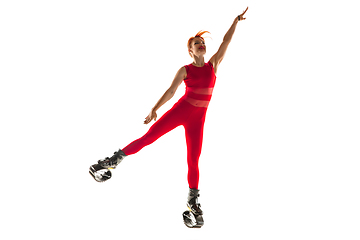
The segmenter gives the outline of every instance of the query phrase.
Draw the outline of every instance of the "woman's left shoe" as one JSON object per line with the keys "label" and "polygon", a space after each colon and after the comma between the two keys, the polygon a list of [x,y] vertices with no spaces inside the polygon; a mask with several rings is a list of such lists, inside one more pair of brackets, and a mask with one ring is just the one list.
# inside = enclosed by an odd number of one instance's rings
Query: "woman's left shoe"
{"label": "woman's left shoe", "polygon": [[198,197],[200,196],[199,191],[199,190],[190,188],[189,190],[188,199],[187,205],[190,210],[196,215],[203,215],[203,212],[200,207],[201,207],[200,203],[198,203]]}
{"label": "woman's left shoe", "polygon": [[189,193],[188,198],[187,205],[189,209],[183,213],[183,217],[184,223],[187,227],[192,228],[201,228],[204,224],[203,213],[201,209],[200,210],[201,205],[198,203],[199,191],[200,190],[194,189],[189,189]]}

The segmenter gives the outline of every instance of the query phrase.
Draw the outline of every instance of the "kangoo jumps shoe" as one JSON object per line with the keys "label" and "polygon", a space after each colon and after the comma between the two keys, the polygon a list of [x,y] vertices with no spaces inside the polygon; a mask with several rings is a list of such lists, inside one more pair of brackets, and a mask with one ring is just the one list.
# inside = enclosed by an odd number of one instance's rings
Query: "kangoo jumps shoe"
{"label": "kangoo jumps shoe", "polygon": [[90,167],[89,172],[92,177],[98,182],[103,182],[111,178],[112,174],[110,170],[111,169],[115,169],[118,164],[126,157],[125,153],[120,149],[116,153],[115,151],[113,156],[109,158],[109,157],[106,158],[98,161],[98,163],[91,166]]}
{"label": "kangoo jumps shoe", "polygon": [[114,152],[114,154],[111,158],[107,157],[104,159],[98,161],[98,165],[99,163],[103,168],[114,169],[115,169],[118,164],[127,156],[120,148],[117,152]]}

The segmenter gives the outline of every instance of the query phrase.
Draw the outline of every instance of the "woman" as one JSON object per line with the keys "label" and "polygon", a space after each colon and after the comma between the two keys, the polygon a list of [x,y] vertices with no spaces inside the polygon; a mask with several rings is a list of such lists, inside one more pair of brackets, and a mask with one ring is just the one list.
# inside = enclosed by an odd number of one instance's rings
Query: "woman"
{"label": "woman", "polygon": [[184,81],[186,85],[186,92],[184,96],[152,126],[144,136],[134,141],[121,150],[121,149],[110,158],[100,159],[98,163],[102,168],[110,169],[114,168],[122,161],[125,156],[131,155],[136,153],[144,147],[152,143],[160,137],[180,125],[184,125],[187,145],[188,181],[190,190],[188,197],[188,206],[195,215],[202,215],[202,211],[198,202],[199,190],[198,191],[199,174],[198,163],[201,151],[202,143],[204,122],[208,104],[211,98],[213,88],[215,83],[217,70],[219,65],[223,59],[226,51],[231,40],[238,22],[247,18],[242,17],[248,9],[248,7],[241,15],[237,16],[224,38],[219,50],[214,54],[208,62],[203,61],[206,50],[205,39],[201,36],[208,31],[201,31],[197,33],[195,37],[191,37],[188,42],[188,52],[193,59],[193,63],[182,67],[178,71],[170,87],[163,95],[153,108],[150,113],[145,119],[144,124],[150,123],[154,119],[156,122],[157,115],[156,111],[165,103],[173,97],[179,85]]}

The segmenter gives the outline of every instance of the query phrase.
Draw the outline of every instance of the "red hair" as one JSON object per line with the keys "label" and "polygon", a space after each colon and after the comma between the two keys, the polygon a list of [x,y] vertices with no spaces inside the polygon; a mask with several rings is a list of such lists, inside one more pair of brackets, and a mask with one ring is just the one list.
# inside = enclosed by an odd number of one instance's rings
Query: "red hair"
{"label": "red hair", "polygon": [[[210,32],[206,31],[200,31],[193,37],[192,37],[188,40],[188,44],[187,45],[189,50],[193,39],[197,37],[201,38],[203,41],[204,39],[202,36],[203,34],[208,33],[210,34]],[[189,54],[191,57],[190,53]]]}

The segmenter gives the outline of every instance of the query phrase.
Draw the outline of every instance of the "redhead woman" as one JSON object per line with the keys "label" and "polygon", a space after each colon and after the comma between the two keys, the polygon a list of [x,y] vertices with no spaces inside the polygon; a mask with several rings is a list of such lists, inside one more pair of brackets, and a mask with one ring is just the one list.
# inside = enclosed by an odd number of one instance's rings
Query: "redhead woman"
{"label": "redhead woman", "polygon": [[[230,28],[224,36],[223,41],[218,50],[210,59],[209,61],[205,62],[204,57],[206,53],[206,46],[204,38],[201,36],[208,31],[200,31],[193,37],[188,40],[188,53],[193,59],[192,63],[181,67],[176,74],[170,86],[151,110],[149,114],[145,119],[144,124],[148,124],[153,120],[155,121],[146,134],[129,144],[124,148],[114,153],[112,157],[99,160],[97,164],[90,166],[90,172],[95,180],[101,182],[111,178],[111,173],[109,169],[113,169],[127,156],[137,153],[144,147],[151,144],[166,133],[181,125],[185,128],[185,133],[187,148],[188,178],[189,190],[187,205],[190,211],[186,212],[189,219],[184,222],[189,227],[201,227],[203,223],[201,215],[203,214],[198,201],[199,193],[198,187],[199,179],[199,171],[198,164],[202,146],[204,123],[207,110],[212,94],[216,79],[216,74],[219,66],[223,59],[239,21],[245,20],[244,15],[248,9],[247,7],[244,12],[235,18]],[[186,88],[186,93],[157,121],[157,110],[164,104],[173,97],[178,87],[184,81]],[[189,222],[193,219],[193,223]]]}

